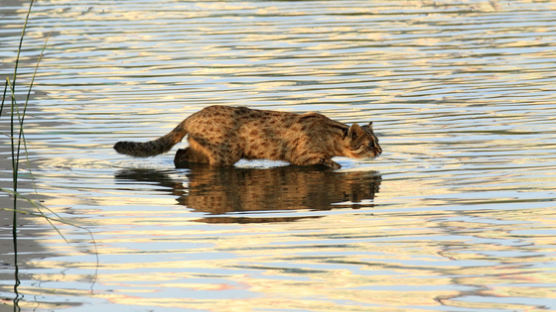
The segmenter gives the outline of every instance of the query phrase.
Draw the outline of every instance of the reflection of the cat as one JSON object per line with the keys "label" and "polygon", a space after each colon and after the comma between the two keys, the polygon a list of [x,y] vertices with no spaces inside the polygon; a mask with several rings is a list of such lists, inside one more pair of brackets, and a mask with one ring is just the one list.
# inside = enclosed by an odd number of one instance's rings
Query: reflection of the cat
{"label": "reflection of the cat", "polygon": [[[181,204],[197,211],[218,215],[236,212],[254,212],[303,209],[318,210],[326,210],[340,207],[361,208],[361,201],[366,201],[365,207],[372,207],[372,200],[378,192],[381,178],[376,171],[356,172],[338,172],[311,167],[286,166],[262,169],[254,168],[215,168],[198,166],[191,166],[186,174],[189,183],[184,184],[171,178],[166,173],[150,169],[132,169],[120,171],[116,176],[117,179],[124,180],[149,181],[170,188],[169,192],[177,196],[177,201]],[[229,214],[225,216],[203,218],[199,221],[214,223],[276,222],[297,220],[304,217],[266,218],[257,217],[253,214]]]}

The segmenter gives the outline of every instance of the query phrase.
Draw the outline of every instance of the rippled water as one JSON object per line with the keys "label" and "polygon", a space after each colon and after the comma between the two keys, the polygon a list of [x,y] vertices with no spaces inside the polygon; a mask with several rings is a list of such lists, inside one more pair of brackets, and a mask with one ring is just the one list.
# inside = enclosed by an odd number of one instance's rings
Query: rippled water
{"label": "rippled water", "polygon": [[[20,307],[25,311],[467,311],[556,311],[556,4],[551,1],[200,1],[38,1],[34,7],[24,47],[20,83],[27,82],[45,37],[50,36],[25,124],[31,161],[22,177],[26,193],[39,193],[44,205],[75,226],[55,223],[67,242],[42,218],[31,218],[20,231],[20,241],[40,244],[20,251]],[[294,168],[264,161],[239,163],[236,168],[219,170],[203,168],[173,169],[173,152],[152,159],[135,159],[116,154],[111,147],[119,139],[147,140],[165,133],[190,114],[212,103],[299,112],[318,111],[345,123],[373,121],[385,153],[372,162],[338,158],[344,168],[336,172]],[[0,8],[0,73],[10,74],[27,3],[2,0]],[[11,257],[2,257],[0,296],[7,311],[15,296]],[[2,254],[11,255],[10,221],[5,219],[0,234]],[[10,170],[2,168],[2,184],[8,185]],[[8,120],[3,112],[1,123],[4,134]],[[7,139],[4,135],[2,153],[7,156]]]}

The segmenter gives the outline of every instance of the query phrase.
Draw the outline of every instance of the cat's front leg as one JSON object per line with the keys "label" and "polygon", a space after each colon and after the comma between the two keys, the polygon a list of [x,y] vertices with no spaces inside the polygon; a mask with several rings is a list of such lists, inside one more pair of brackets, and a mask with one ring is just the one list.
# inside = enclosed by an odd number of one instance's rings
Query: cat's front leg
{"label": "cat's front leg", "polygon": [[341,165],[331,160],[331,158],[321,154],[309,154],[311,155],[306,155],[300,159],[296,159],[298,160],[292,163],[303,166],[323,166],[332,169],[337,169],[341,168]]}

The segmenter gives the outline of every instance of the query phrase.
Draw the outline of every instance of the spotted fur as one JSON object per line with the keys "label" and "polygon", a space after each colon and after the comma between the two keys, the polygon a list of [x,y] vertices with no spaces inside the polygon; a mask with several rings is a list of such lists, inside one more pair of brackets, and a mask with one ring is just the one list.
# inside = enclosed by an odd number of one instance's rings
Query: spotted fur
{"label": "spotted fur", "polygon": [[266,159],[287,161],[295,165],[322,165],[335,169],[341,166],[330,159],[335,156],[345,156],[355,158],[368,158],[380,155],[382,150],[372,128],[372,123],[362,126],[355,124],[349,126],[330,119],[323,115],[316,113],[296,114],[296,113],[249,109],[245,107],[210,106],[188,117],[167,134],[155,140],[143,143],[122,141],[113,145],[117,152],[137,157],[145,157],[154,156],[168,151],[187,134],[188,148],[178,150],[174,161],[177,167],[187,163],[207,163],[213,166],[231,166],[240,159]]}

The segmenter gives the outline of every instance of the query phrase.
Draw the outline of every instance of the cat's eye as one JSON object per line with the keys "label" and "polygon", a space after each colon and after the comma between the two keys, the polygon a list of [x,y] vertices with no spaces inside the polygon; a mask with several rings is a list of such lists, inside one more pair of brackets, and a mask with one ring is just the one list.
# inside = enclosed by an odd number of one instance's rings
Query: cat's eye
{"label": "cat's eye", "polygon": [[355,151],[360,151],[366,148],[367,147],[363,144],[357,144],[359,145],[355,145],[353,149]]}

